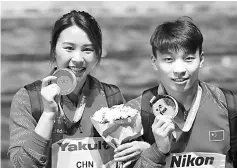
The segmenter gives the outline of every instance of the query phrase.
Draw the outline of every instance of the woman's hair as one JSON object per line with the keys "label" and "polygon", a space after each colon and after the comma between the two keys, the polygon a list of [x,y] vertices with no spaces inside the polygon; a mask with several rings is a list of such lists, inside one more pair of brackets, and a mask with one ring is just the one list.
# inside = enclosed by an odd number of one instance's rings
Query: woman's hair
{"label": "woman's hair", "polygon": [[182,17],[177,20],[173,22],[166,22],[156,27],[156,28],[152,36],[151,35],[150,43],[152,47],[152,52],[155,57],[157,57],[156,53],[157,51],[163,54],[168,53],[178,52],[178,51],[182,50],[186,53],[195,54],[198,48],[199,50],[199,54],[201,54],[202,50],[203,37],[201,32],[197,26],[192,22],[191,18],[187,19],[187,17]]}
{"label": "woman's hair", "polygon": [[67,28],[75,25],[84,30],[90,40],[95,48],[95,51],[97,58],[99,64],[101,58],[102,52],[102,35],[100,27],[97,22],[89,13],[82,11],[78,11],[72,10],[72,11],[68,13],[63,15],[61,18],[56,21],[52,30],[51,37],[51,47],[50,51],[51,61],[55,61],[55,50],[58,38],[59,38],[61,32]]}

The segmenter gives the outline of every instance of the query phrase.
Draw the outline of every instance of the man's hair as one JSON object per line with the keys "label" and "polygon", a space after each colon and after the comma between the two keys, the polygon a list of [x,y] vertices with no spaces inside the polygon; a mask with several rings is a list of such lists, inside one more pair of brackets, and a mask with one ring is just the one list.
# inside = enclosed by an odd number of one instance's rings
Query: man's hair
{"label": "man's hair", "polygon": [[202,50],[203,37],[201,32],[197,26],[193,23],[191,18],[187,17],[182,17],[177,20],[172,22],[166,22],[162,24],[157,26],[152,36],[151,35],[150,43],[152,47],[152,52],[155,57],[157,57],[156,53],[157,51],[161,53],[161,54],[177,52],[181,50],[182,50],[186,53],[195,54],[198,48],[199,50],[199,54],[201,54]]}

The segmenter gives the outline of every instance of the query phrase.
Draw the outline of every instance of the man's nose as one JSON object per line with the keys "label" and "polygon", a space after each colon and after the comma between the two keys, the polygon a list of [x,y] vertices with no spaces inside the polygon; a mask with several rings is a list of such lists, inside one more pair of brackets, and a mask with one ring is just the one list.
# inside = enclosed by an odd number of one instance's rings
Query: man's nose
{"label": "man's nose", "polygon": [[186,72],[186,67],[184,62],[182,61],[177,60],[174,65],[174,67],[173,71],[174,75],[179,77],[180,76],[184,76]]}

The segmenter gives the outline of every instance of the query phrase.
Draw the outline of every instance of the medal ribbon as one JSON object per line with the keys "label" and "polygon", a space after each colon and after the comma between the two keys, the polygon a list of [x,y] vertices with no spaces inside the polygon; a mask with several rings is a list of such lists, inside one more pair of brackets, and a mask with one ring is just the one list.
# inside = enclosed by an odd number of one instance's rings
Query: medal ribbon
{"label": "medal ribbon", "polygon": [[[73,119],[74,124],[75,123],[78,122],[81,118],[84,112],[86,103],[86,96],[84,95],[82,95],[82,99],[79,106],[78,105]],[[80,99],[79,100],[80,102]],[[79,102],[78,103],[79,105]]]}

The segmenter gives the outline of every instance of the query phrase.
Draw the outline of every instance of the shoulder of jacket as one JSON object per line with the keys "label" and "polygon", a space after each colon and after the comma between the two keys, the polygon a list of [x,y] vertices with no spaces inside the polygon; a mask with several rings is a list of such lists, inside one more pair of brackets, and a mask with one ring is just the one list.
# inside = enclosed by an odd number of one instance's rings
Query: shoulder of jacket
{"label": "shoulder of jacket", "polygon": [[13,100],[15,98],[19,98],[23,99],[28,98],[29,100],[29,95],[26,89],[26,88],[23,87],[21,88],[17,91],[13,97]]}
{"label": "shoulder of jacket", "polygon": [[143,91],[142,95],[150,91],[156,91],[158,87],[159,86],[154,86],[154,87],[147,89],[144,91]]}
{"label": "shoulder of jacket", "polygon": [[[31,110],[30,98],[27,90],[23,87],[19,89],[13,97],[11,103],[11,108],[14,107],[16,107],[18,110],[21,105],[21,107],[25,106],[24,107],[29,110],[26,111],[31,111],[30,108]],[[25,108],[21,108],[23,109]]]}
{"label": "shoulder of jacket", "polygon": [[227,104],[225,96],[221,89],[217,86],[213,84],[204,82],[202,80],[201,85],[202,87],[203,85],[203,90],[207,92],[207,96],[212,99],[218,104],[223,107],[223,105],[226,109],[227,105]]}
{"label": "shoulder of jacket", "polygon": [[101,87],[104,91],[104,86],[114,90],[116,90],[120,91],[119,87],[113,84],[108,84],[110,83],[103,82],[94,77],[90,75],[89,76],[89,77],[93,82],[96,87]]}
{"label": "shoulder of jacket", "polygon": [[37,80],[24,86],[25,89],[28,90],[35,90],[40,91],[41,89],[42,81],[41,80]]}

